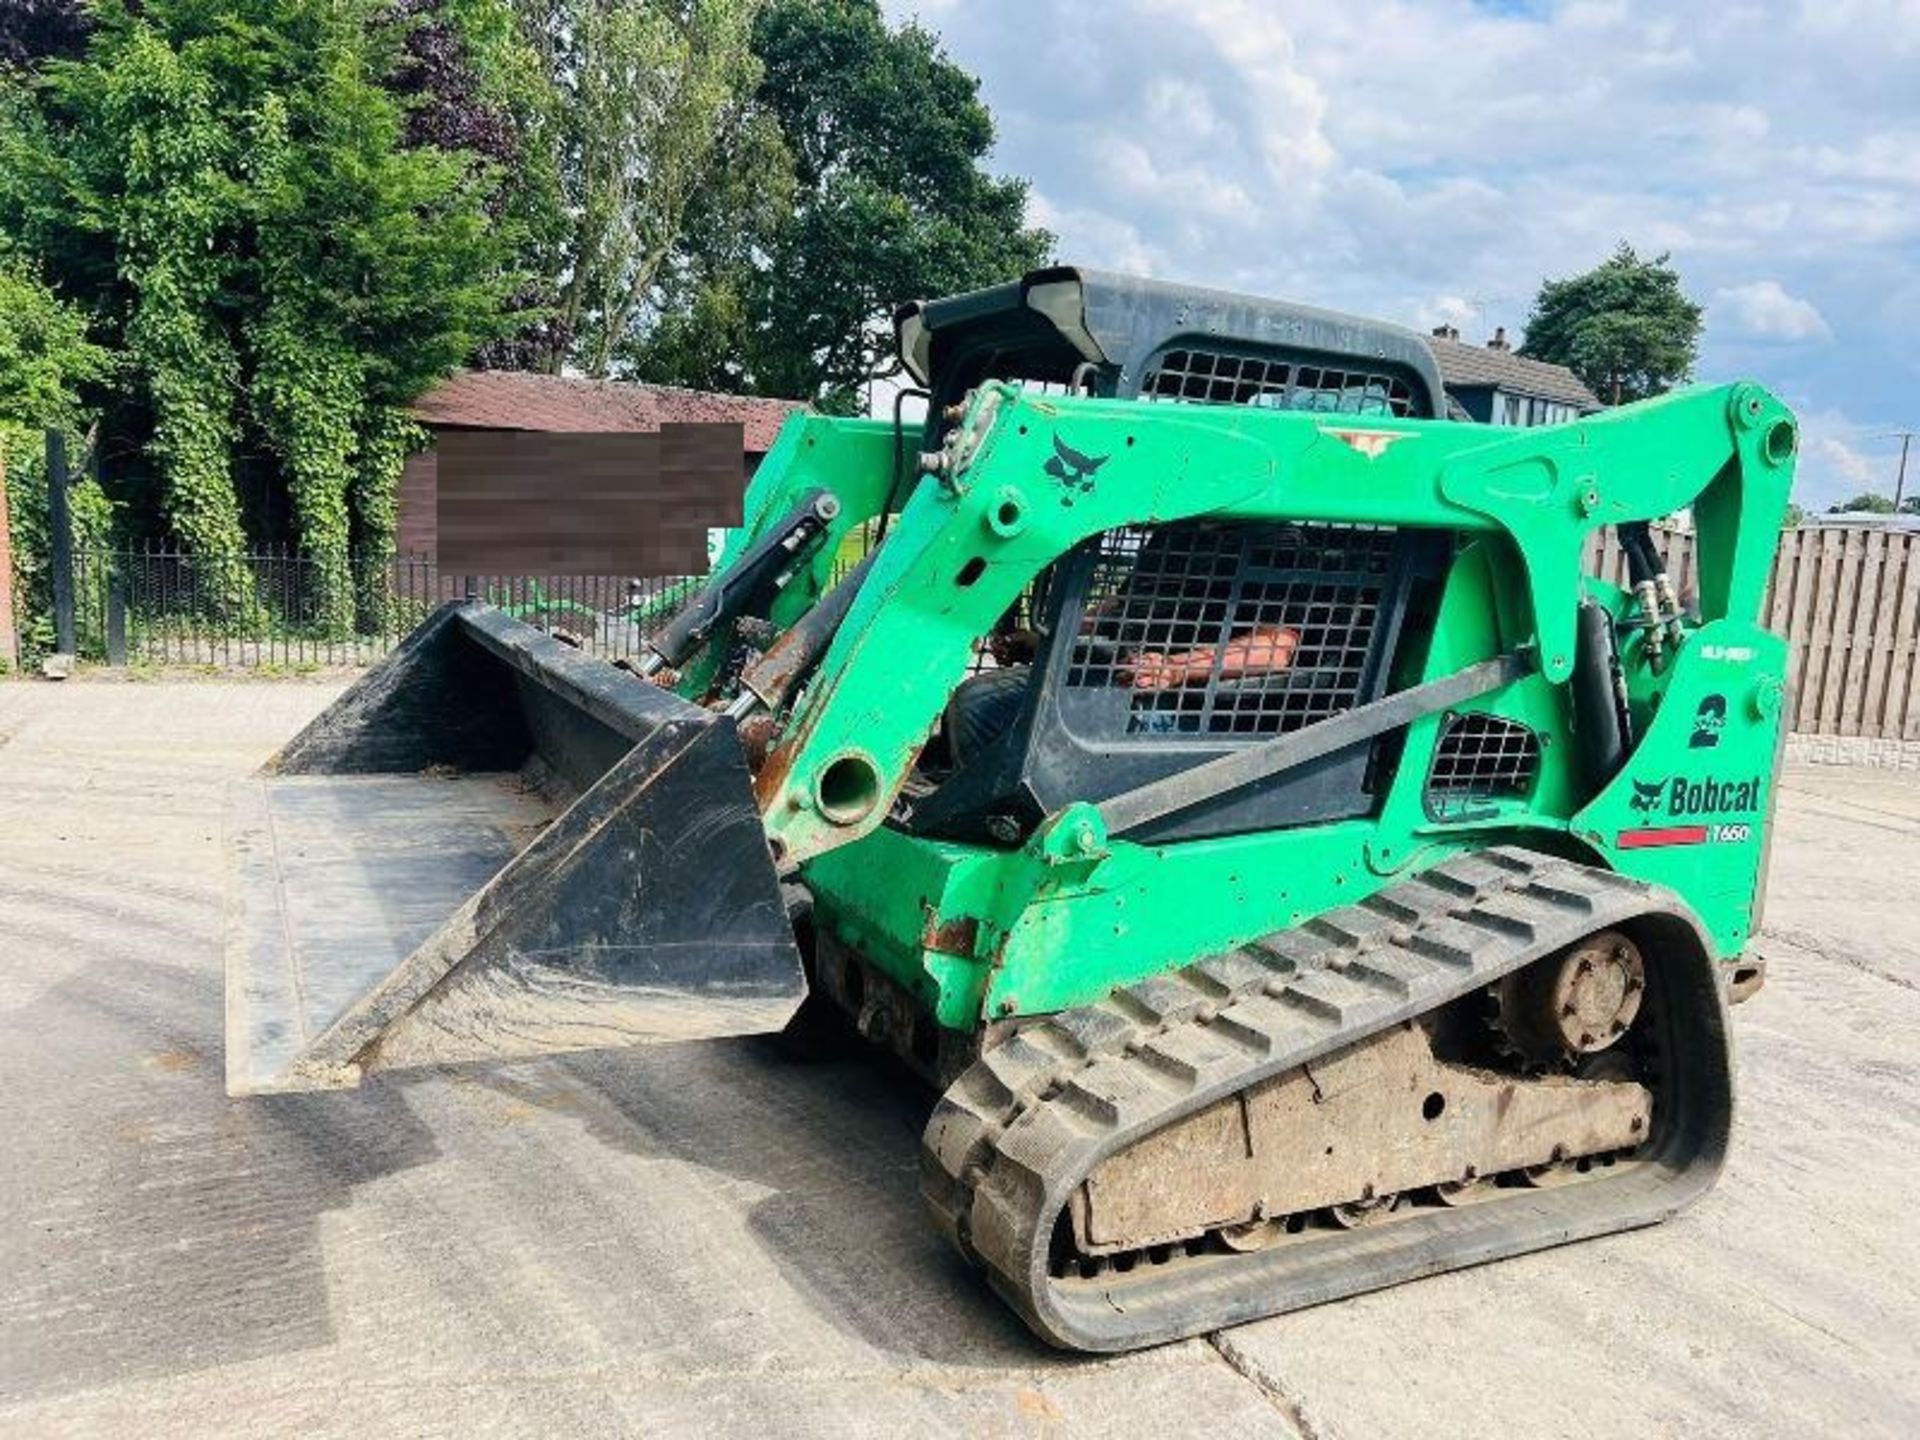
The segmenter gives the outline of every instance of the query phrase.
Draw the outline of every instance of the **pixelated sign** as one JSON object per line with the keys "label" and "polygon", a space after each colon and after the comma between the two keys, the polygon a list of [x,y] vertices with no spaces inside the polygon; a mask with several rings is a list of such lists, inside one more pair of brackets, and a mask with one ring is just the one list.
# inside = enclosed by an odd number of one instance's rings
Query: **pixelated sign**
{"label": "pixelated sign", "polygon": [[574,433],[446,429],[438,434],[437,543],[439,565],[444,573],[561,575],[698,575],[707,572],[709,530],[737,526],[742,522],[744,436],[741,424],[667,424],[655,433]]}

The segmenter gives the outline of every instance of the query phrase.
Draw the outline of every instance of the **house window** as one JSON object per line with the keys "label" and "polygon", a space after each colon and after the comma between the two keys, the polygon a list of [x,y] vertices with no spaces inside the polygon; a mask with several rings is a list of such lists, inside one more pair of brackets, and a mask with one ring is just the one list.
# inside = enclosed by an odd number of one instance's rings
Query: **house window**
{"label": "house window", "polygon": [[1489,423],[1515,427],[1530,427],[1564,423],[1578,417],[1575,408],[1570,404],[1531,397],[1495,392]]}

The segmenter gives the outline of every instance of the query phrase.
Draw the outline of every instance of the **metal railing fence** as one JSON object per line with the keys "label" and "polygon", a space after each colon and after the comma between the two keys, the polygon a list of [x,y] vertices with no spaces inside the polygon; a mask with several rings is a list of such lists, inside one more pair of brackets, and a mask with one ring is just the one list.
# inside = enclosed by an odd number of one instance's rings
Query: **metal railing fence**
{"label": "metal railing fence", "polygon": [[[699,582],[697,578],[474,576],[443,573],[431,556],[351,554],[346,567],[352,606],[336,603],[340,572],[290,548],[224,556],[192,555],[168,543],[72,550],[71,582],[49,592],[70,605],[72,649],[80,658],[110,663],[292,669],[360,665],[379,659],[437,605],[472,593],[611,660],[635,654]],[[1810,734],[1920,739],[1920,533],[1816,524],[1782,534],[1761,619],[1790,640],[1796,729]],[[1659,540],[1682,597],[1693,590],[1697,562],[1691,533],[1665,530]],[[1587,572],[1624,581],[1626,562],[1612,533],[1595,535],[1587,557]],[[47,649],[60,628],[36,614],[33,593],[18,592],[24,640],[31,623]]]}
{"label": "metal railing fence", "polygon": [[340,567],[288,548],[227,555],[191,554],[167,543],[74,549],[72,566],[73,650],[81,658],[116,664],[196,665],[229,668],[361,666],[381,657],[439,604],[474,595],[611,660],[634,654],[699,581],[688,577],[539,576],[473,576],[444,573],[431,556],[353,553],[346,562],[352,606],[336,604]]}

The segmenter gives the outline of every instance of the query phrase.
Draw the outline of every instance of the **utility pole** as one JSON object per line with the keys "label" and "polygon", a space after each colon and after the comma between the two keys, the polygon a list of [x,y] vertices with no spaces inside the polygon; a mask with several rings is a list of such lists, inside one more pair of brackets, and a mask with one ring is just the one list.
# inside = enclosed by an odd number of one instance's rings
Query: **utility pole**
{"label": "utility pole", "polygon": [[1886,439],[1899,439],[1901,443],[1893,499],[1894,514],[1901,513],[1909,454],[1912,441],[1920,435],[1920,431],[1909,428],[1876,433],[1870,437],[1875,440]]}

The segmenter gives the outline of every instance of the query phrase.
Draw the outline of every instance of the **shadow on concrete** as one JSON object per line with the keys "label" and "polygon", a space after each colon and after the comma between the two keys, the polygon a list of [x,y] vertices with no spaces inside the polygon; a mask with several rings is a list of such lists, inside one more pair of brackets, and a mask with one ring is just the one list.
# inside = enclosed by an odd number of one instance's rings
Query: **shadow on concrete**
{"label": "shadow on concrete", "polygon": [[0,1081],[15,1115],[0,1196],[0,1379],[0,1389],[15,1399],[71,1392],[118,1380],[179,1373],[324,1344],[333,1335],[318,1234],[321,1214],[347,1204],[355,1187],[434,1158],[433,1138],[394,1091],[230,1101],[221,1085],[221,980],[213,973],[158,963],[138,951],[143,938],[170,950],[174,936],[133,936],[119,949],[91,954],[87,965],[8,1018]]}
{"label": "shadow on concrete", "polygon": [[[826,1323],[882,1352],[939,1365],[997,1370],[1066,1361],[1038,1341],[934,1230],[919,1194],[918,1148],[935,1092],[890,1059],[853,1042],[826,1058],[797,1058],[772,1037],[640,1049],[547,1062],[583,1093],[569,1103],[591,1136],[624,1153],[697,1165],[772,1193],[749,1208],[749,1231],[795,1293]],[[478,1083],[531,1104],[549,1104],[548,1088],[522,1074],[481,1074]],[[705,1257],[688,1256],[690,1267],[713,1263]]]}

